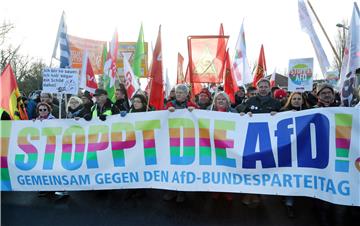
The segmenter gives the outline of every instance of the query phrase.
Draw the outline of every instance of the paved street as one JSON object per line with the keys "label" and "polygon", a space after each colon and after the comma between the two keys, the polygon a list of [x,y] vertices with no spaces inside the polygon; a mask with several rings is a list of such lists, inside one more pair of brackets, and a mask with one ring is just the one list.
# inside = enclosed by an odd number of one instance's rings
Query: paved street
{"label": "paved street", "polygon": [[[87,226],[138,225],[159,225],[163,226],[170,225],[207,225],[217,225],[270,226],[294,225],[305,226],[319,225],[313,199],[299,197],[295,199],[296,218],[292,219],[288,218],[280,196],[261,196],[262,204],[257,207],[247,207],[240,202],[242,195],[233,195],[233,201],[229,202],[222,198],[213,199],[211,193],[186,193],[186,202],[179,204],[174,201],[170,202],[163,201],[162,197],[165,191],[161,190],[147,190],[144,197],[128,198],[128,191],[122,190],[114,190],[112,191],[93,191],[71,192],[69,199],[55,200],[44,197],[39,197],[37,192],[2,192],[1,209],[1,226],[46,226],[53,225],[76,226],[83,225]],[[349,208],[346,214],[346,225],[359,225],[360,219],[360,208]]]}

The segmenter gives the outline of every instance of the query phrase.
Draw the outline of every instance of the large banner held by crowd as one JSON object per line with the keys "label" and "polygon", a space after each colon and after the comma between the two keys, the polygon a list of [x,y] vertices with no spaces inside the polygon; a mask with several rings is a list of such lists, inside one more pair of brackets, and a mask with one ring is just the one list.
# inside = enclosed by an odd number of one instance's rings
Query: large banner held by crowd
{"label": "large banner held by crowd", "polygon": [[230,113],[213,112],[178,110],[173,113],[162,111],[143,113],[132,113],[122,117],[118,115],[108,117],[106,121],[95,120],[89,121],[68,119],[62,120],[24,121],[1,121],[1,191],[89,190],[108,189],[153,188],[189,191],[210,191],[265,194],[313,197],[338,204],[360,206],[360,138],[360,108],[321,108],[303,111],[278,113],[274,117],[267,114],[260,114],[251,117]]}

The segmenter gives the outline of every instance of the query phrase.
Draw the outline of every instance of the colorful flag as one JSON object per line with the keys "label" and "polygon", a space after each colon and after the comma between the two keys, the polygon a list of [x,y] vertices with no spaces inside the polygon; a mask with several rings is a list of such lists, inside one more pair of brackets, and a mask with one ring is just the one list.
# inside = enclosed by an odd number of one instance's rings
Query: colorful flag
{"label": "colorful flag", "polygon": [[0,94],[0,107],[8,113],[13,120],[28,120],[28,116],[23,102],[22,101],[20,93],[18,87],[16,79],[10,64],[8,64],[5,68],[1,75],[0,80],[0,85],[1,89]]}
{"label": "colorful flag", "polygon": [[244,27],[244,23],[242,23],[240,31],[235,48],[235,54],[233,64],[233,69],[235,76],[236,81],[238,86],[242,86],[246,84],[251,83],[253,79],[251,75],[250,68],[247,57],[246,48],[245,36]]}
{"label": "colorful flag", "polygon": [[349,29],[348,38],[346,42],[346,45],[343,58],[340,77],[340,86],[341,98],[342,106],[350,106],[353,97],[353,93],[355,86],[355,74],[356,70],[360,68],[360,35],[359,31],[360,27],[360,16],[358,12],[357,5],[355,2],[354,4],[351,21]]}
{"label": "colorful flag", "polygon": [[263,45],[261,45],[261,48],[259,56],[258,63],[256,67],[256,68],[253,81],[253,86],[256,87],[257,87],[257,82],[262,78],[263,78],[266,72],[266,62],[265,58],[264,49]]}
{"label": "colorful flag", "polygon": [[188,39],[189,63],[189,67],[190,83],[221,83],[223,78],[223,73],[225,61],[226,52],[225,48],[227,44],[229,36],[189,36]]}
{"label": "colorful flag", "polygon": [[306,6],[305,2],[302,0],[298,0],[298,5],[299,17],[302,30],[308,34],[310,38],[316,54],[318,60],[320,65],[321,70],[324,76],[330,67],[330,65],[327,57],[323,49],[319,39],[315,30],[311,19]]}
{"label": "colorful flag", "polygon": [[235,103],[235,93],[237,90],[237,84],[235,80],[234,75],[230,61],[229,51],[227,51],[226,61],[226,65],[224,83],[224,91],[229,97],[231,102],[234,103]]}
{"label": "colorful flag", "polygon": [[274,87],[275,85],[276,73],[276,69],[275,67],[273,74],[271,75],[270,82],[270,87]]}
{"label": "colorful flag", "polygon": [[83,54],[83,60],[82,64],[81,77],[80,88],[82,88],[90,92],[91,93],[95,93],[95,91],[98,87],[95,77],[95,76],[90,60],[89,55],[87,50],[85,50],[85,51]]}
{"label": "colorful flag", "polygon": [[113,37],[110,44],[110,50],[111,68],[111,73],[109,77],[110,77],[110,87],[116,86],[115,85],[116,76],[117,72],[117,68],[116,65],[118,53],[118,34],[116,29],[113,36]]}
{"label": "colorful flag", "polygon": [[115,101],[115,78],[112,78],[112,74],[115,74],[116,72],[116,65],[113,64],[113,61],[110,52],[108,52],[107,55],[107,60],[105,61],[104,68],[104,73],[103,78],[104,84],[104,88],[107,92],[108,94],[108,96],[114,103]]}
{"label": "colorful flag", "polygon": [[141,68],[141,64],[145,54],[144,41],[143,27],[141,23],[141,26],[138,38],[136,45],[135,53],[133,62],[132,67],[136,77],[138,78],[142,77],[143,74]]}
{"label": "colorful flag", "polygon": [[179,53],[178,54],[177,74],[177,83],[175,84],[181,84],[185,82],[185,80],[183,70],[183,63],[184,59],[182,55]]}
{"label": "colorful flag", "polygon": [[131,58],[131,53],[123,53],[124,68],[125,86],[127,91],[127,95],[129,99],[130,98],[140,89],[140,86],[138,82],[137,77],[135,77],[134,73],[131,67],[129,61],[130,56]]}
{"label": "colorful flag", "polygon": [[56,55],[59,44],[60,44],[60,68],[70,68],[71,66],[71,61],[70,56],[71,58],[70,51],[69,42],[67,34],[67,27],[65,21],[65,12],[63,12],[61,18],[56,39],[52,57],[56,59]]}
{"label": "colorful flag", "polygon": [[157,110],[162,110],[164,107],[164,102],[163,83],[162,62],[162,57],[161,36],[161,25],[159,28],[158,35],[155,47],[153,54],[153,58],[152,62],[150,75],[151,77],[151,84],[149,96],[150,96],[149,102],[151,106],[155,108]]}

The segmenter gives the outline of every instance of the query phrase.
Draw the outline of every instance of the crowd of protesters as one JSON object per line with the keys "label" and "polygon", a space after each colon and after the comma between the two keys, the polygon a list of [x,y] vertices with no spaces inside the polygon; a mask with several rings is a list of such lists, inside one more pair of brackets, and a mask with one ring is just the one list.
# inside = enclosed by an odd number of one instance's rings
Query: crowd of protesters
{"label": "crowd of protesters", "polygon": [[[341,101],[339,93],[330,85],[326,83],[314,84],[312,92],[288,92],[285,88],[271,87],[268,79],[261,79],[257,84],[257,86],[239,87],[234,96],[235,103],[231,103],[229,96],[223,91],[221,86],[217,87],[217,91],[213,92],[213,89],[205,88],[195,95],[191,95],[189,86],[181,83],[172,89],[167,99],[164,100],[164,109],[174,112],[178,109],[187,109],[191,111],[195,109],[234,113],[242,115],[248,114],[250,116],[261,113],[273,115],[278,112],[287,111],[300,111],[313,108],[340,106]],[[112,115],[119,114],[123,117],[130,113],[145,112],[154,110],[149,104],[147,93],[139,90],[133,97],[129,99],[124,85],[120,84],[115,92],[115,101],[112,101],[104,89],[97,89],[93,95],[88,92],[79,92],[79,95],[68,97],[68,101],[60,100],[60,101],[51,94],[38,91],[32,92],[28,97],[22,96],[21,98],[25,105],[29,119],[34,120],[45,120],[59,118],[78,119],[82,118],[88,121],[97,118],[104,121],[108,116]],[[329,221],[332,214],[340,226],[346,207],[317,200],[316,203],[322,225],[329,225]],[[164,193],[163,199],[169,201],[184,202],[186,193],[178,191],[168,191]],[[242,200],[243,205],[258,205],[261,201],[261,195],[250,195],[244,194]],[[293,197],[284,197],[284,204],[289,217],[295,217]],[[359,106],[360,92],[360,88],[354,90],[354,96],[351,106]],[[61,198],[69,194],[62,192],[58,192],[52,193],[47,192],[38,194],[41,196],[53,196]],[[146,192],[140,189],[135,191],[129,192],[130,196],[141,196]],[[11,120],[6,111],[0,109],[1,120]],[[229,201],[233,201],[231,193],[223,193],[224,198]],[[222,193],[212,193],[212,197],[218,199]]]}

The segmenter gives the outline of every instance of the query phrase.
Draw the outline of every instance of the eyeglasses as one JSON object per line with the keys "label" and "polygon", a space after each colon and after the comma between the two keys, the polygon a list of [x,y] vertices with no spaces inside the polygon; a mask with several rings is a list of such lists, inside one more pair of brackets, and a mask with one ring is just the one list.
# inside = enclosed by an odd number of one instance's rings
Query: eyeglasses
{"label": "eyeglasses", "polygon": [[43,112],[49,111],[45,108],[39,108],[39,112],[45,111]]}

